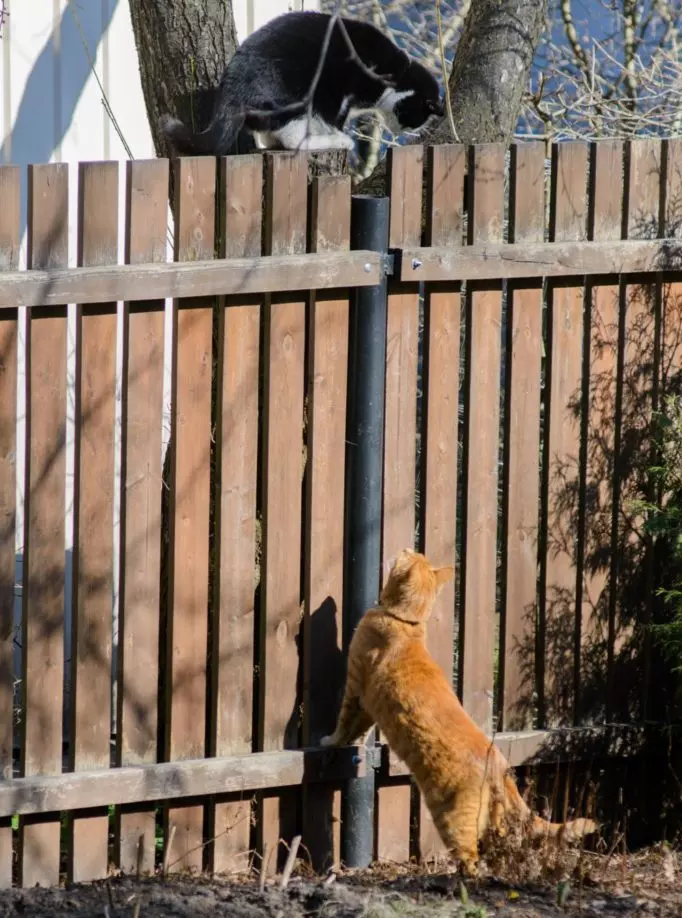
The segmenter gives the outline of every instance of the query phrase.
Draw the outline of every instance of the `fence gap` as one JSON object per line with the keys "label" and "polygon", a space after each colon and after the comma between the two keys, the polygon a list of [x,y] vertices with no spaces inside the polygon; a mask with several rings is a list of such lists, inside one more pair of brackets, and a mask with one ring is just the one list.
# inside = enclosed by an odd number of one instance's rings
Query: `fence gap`
{"label": "fence gap", "polygon": [[[21,776],[60,774],[62,769],[64,663],[65,511],[65,458],[67,307],[31,308],[27,321],[26,363],[27,367],[24,556],[24,577],[22,627],[22,727]],[[56,164],[28,167],[28,268],[56,269],[68,267],[68,165]],[[60,878],[60,816],[52,815],[21,818],[19,833],[19,881],[22,886],[57,886]]]}
{"label": "fence gap", "polygon": [[[261,642],[262,716],[258,748],[268,751],[299,746],[299,660],[295,638],[302,635],[300,544],[301,540],[301,503],[303,468],[303,411],[306,302],[300,294],[272,295],[265,300],[265,346],[263,480],[263,528]],[[267,164],[265,241],[267,254],[280,255],[306,252],[307,226],[307,155],[268,155]],[[285,790],[262,798],[261,844],[279,852],[270,860],[270,871],[275,871],[286,850],[279,840],[289,843],[297,828],[299,795],[296,790]]]}
{"label": "fence gap", "polygon": [[[205,756],[208,626],[208,552],[210,479],[213,304],[210,298],[175,300],[171,431],[170,588],[167,667],[168,755],[170,761]],[[176,161],[175,177],[176,203],[175,261],[192,261],[214,257],[216,162],[213,158],[198,157]],[[195,802],[166,808],[166,860],[171,871],[203,869],[204,805]]]}
{"label": "fence gap", "polygon": [[[309,318],[307,464],[305,582],[303,727],[302,742],[304,746],[317,746],[322,736],[333,733],[343,691],[345,674],[343,654],[343,572],[345,471],[349,314],[349,291],[311,293]],[[303,789],[303,840],[316,871],[323,871],[340,863],[341,792],[339,787],[310,785]],[[317,177],[313,189],[311,224],[311,250],[315,252],[350,249],[350,177]]]}
{"label": "fence gap", "polygon": [[[475,721],[488,733],[492,733],[494,675],[498,502],[499,419],[502,295],[499,281],[482,286],[473,284],[467,286],[467,377],[465,419],[465,497],[463,510],[464,542],[461,570],[463,598],[460,623],[463,639],[460,667],[463,704]],[[495,144],[470,149],[468,177],[468,223],[469,243],[501,242],[503,232],[504,182],[504,146]]]}
{"label": "fence gap", "polygon": [[[503,730],[524,730],[533,727],[536,712],[535,647],[536,643],[540,420],[542,333],[542,281],[522,282],[509,283],[507,301],[504,436],[505,445],[502,492],[502,605],[500,629],[498,727]],[[543,242],[545,229],[545,157],[544,142],[513,145],[511,152],[509,242]]]}
{"label": "fence gap", "polygon": [[[13,777],[14,728],[15,722],[14,697],[14,620],[15,598],[17,408],[18,338],[18,310],[4,310],[0,316],[0,428],[2,432],[2,445],[0,449],[0,517],[2,524],[0,531],[0,776],[6,781]],[[2,166],[0,170],[0,199],[3,203],[0,213],[0,271],[18,269],[20,238],[20,169],[13,166]],[[12,817],[0,819],[0,889],[11,888],[13,865]]]}
{"label": "fence gap", "polygon": [[[117,765],[150,764],[157,762],[160,613],[162,469],[160,455],[163,410],[164,300],[125,302],[123,313],[123,347],[121,424],[122,432],[120,555],[118,670]],[[127,264],[166,262],[168,160],[128,162],[127,172],[125,260]],[[156,819],[154,806],[130,805],[118,809],[114,861],[127,874],[150,874],[154,871]]]}
{"label": "fence gap", "polygon": [[[577,552],[580,440],[582,408],[584,284],[570,281],[563,285],[551,283],[548,292],[548,330],[549,348],[546,405],[549,409],[545,422],[544,493],[546,530],[543,534],[544,593],[541,597],[540,636],[541,651],[544,655],[544,691],[540,722],[548,727],[573,723],[576,678]],[[553,150],[551,197],[551,239],[555,242],[585,239],[587,212],[586,187],[588,146],[578,142],[556,145]]]}
{"label": "fence gap", "polygon": [[[216,430],[218,482],[217,533],[218,594],[214,607],[213,641],[216,658],[214,702],[215,734],[215,755],[248,754],[253,748],[255,576],[260,352],[260,327],[263,296],[226,297],[221,310],[220,335],[221,359],[218,364],[218,384],[220,388],[220,408]],[[259,155],[221,159],[221,194],[220,257],[249,257],[261,254],[263,158]],[[252,794],[215,799],[213,869],[220,873],[234,873],[247,869],[250,844]]]}

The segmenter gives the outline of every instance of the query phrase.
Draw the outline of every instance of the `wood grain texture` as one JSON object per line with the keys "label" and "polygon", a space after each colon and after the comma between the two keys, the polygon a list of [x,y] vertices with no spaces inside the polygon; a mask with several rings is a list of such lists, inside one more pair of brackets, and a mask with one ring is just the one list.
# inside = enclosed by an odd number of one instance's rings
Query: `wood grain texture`
{"label": "wood grain texture", "polygon": [[[508,290],[506,403],[505,414],[504,521],[503,525],[504,591],[501,627],[499,728],[515,730],[532,727],[534,719],[538,536],[540,469],[540,418],[542,335],[542,290],[537,284],[524,288],[521,282]],[[518,144],[511,149],[510,236],[518,244],[542,241],[544,234],[545,177],[544,173],[545,155],[543,143]]]}
{"label": "wood grain texture", "polygon": [[168,763],[123,766],[109,771],[70,772],[46,777],[19,778],[0,783],[0,816],[49,813],[56,811],[89,809],[109,804],[120,805],[229,793],[236,794],[257,790],[292,787],[306,783],[335,782],[364,775],[367,764],[365,747],[346,747],[332,751],[319,749],[296,750],[194,759]]}
{"label": "wood grain texture", "polygon": [[302,291],[312,286],[322,290],[342,286],[369,286],[378,284],[382,269],[380,255],[375,252],[358,250],[351,253],[292,254],[265,258],[237,258],[215,263],[196,257],[188,264],[175,263],[98,267],[10,272],[0,278],[0,302],[5,306],[57,306],[73,302],[88,303],[112,300],[198,297],[221,295],[247,295],[257,293],[288,291]]}
{"label": "wood grain texture", "polygon": [[468,280],[475,281],[507,279],[550,278],[577,278],[586,275],[600,275],[660,271],[679,272],[682,268],[682,242],[675,238],[639,240],[635,239],[605,242],[595,241],[508,243],[485,243],[468,246],[460,251],[447,247],[426,248],[418,246],[406,246],[401,250],[397,275],[404,281],[444,282]]}
{"label": "wood grain texture", "polygon": [[[258,463],[259,356],[262,297],[226,299],[222,319],[222,409],[217,436],[220,447],[220,567],[218,617],[214,638],[217,647],[216,690],[216,755],[249,753],[253,748],[254,660],[254,603],[256,552],[256,502]],[[255,257],[261,254],[263,157],[255,155],[225,158],[221,163],[221,255],[225,257]],[[249,860],[252,797],[215,803],[214,870],[220,874],[244,870]]]}
{"label": "wood grain texture", "polygon": [[[404,548],[415,547],[415,530],[417,353],[419,329],[419,290],[416,283],[406,284],[390,281],[388,294],[384,450],[382,576],[386,575],[386,564]],[[389,156],[390,217],[389,246],[417,245],[421,242],[423,148],[415,145],[391,150]],[[410,787],[388,786],[377,791],[377,855],[379,859],[406,861],[410,850]]]}
{"label": "wood grain texture", "polygon": [[[460,682],[463,705],[475,721],[488,733],[492,733],[493,683],[493,662],[495,646],[497,503],[499,448],[499,413],[501,326],[501,291],[473,289],[467,297],[467,379],[465,421],[465,526],[461,561],[463,581],[462,617],[461,621]],[[504,149],[492,144],[475,148],[470,154],[468,182],[469,192],[469,242],[501,241],[503,221],[504,175]]]}
{"label": "wood grain texture", "polygon": [[[544,696],[541,700],[541,722],[551,726],[573,722],[575,701],[577,588],[578,498],[581,423],[582,419],[582,373],[584,322],[584,287],[578,284],[564,287],[553,286],[549,293],[549,412],[545,459],[546,517],[544,588],[540,641],[543,648],[544,677],[543,682]],[[585,239],[587,210],[586,194],[587,146],[581,143],[566,143],[554,147],[552,169],[551,234],[556,241]]]}
{"label": "wood grain texture", "polygon": [[[118,760],[122,765],[149,764],[157,761],[157,725],[160,607],[161,507],[161,449],[163,396],[164,300],[124,303],[123,350],[121,543],[121,568],[118,661]],[[128,263],[164,261],[166,257],[168,188],[168,162],[164,160],[130,162],[127,167],[126,224],[125,256]],[[117,815],[117,865],[126,873],[150,874],[154,871],[156,822],[154,807],[129,807]]]}
{"label": "wood grain texture", "polygon": [[[617,559],[613,555],[614,538],[613,495],[618,404],[617,383],[619,356],[620,289],[618,282],[591,288],[590,295],[589,379],[587,389],[587,412],[584,528],[581,534],[583,557],[580,634],[580,666],[577,690],[576,719],[578,723],[592,723],[606,716],[610,637],[613,633],[614,602],[612,576]],[[592,223],[590,235],[596,240],[620,239],[623,217],[623,145],[618,140],[594,144],[592,152]]]}
{"label": "wood grain texture", "polygon": [[[424,389],[426,395],[422,436],[422,515],[423,551],[434,564],[455,564],[460,361],[460,321],[461,297],[458,282],[447,285],[427,285],[425,291],[425,326]],[[466,152],[462,146],[438,146],[429,150],[429,207],[427,213],[427,237],[431,244],[456,247],[462,245],[464,176]],[[455,637],[455,577],[441,591],[427,627],[427,648],[453,682],[453,652]],[[419,818],[419,853],[422,860],[440,855],[445,851],[427,808],[420,799]]]}
{"label": "wood grain texture", "polygon": [[[116,303],[104,303],[77,309],[74,543],[75,578],[73,594],[69,765],[72,771],[110,767],[113,543],[114,431],[116,368]],[[79,172],[78,264],[116,263],[118,236],[118,166],[117,162],[80,164]],[[71,817],[67,873],[71,882],[85,882],[107,877],[109,820],[107,810]]]}
{"label": "wood grain texture", "polygon": [[[64,662],[65,457],[67,316],[65,307],[46,311],[36,307],[29,315],[27,334],[27,386],[24,580],[22,646],[23,693],[22,702],[22,775],[29,776],[62,773],[62,715]],[[62,164],[28,167],[28,267],[50,270],[68,265],[68,167]],[[22,819],[19,832],[19,869],[21,886],[56,886],[59,881],[60,851],[60,821],[53,816]]]}
{"label": "wood grain texture", "polygon": [[[655,484],[644,471],[652,464],[654,453],[651,428],[652,412],[659,407],[660,354],[657,345],[661,331],[661,282],[656,277],[648,277],[642,282],[626,284],[624,292],[625,314],[620,436],[618,467],[619,528],[616,551],[619,557],[618,588],[621,596],[613,626],[614,686],[618,676],[618,657],[637,627],[642,636],[637,642],[637,656],[641,666],[642,678],[630,703],[644,719],[648,716],[648,699],[651,689],[651,635],[648,625],[651,621],[656,583],[653,545],[644,528],[643,513],[633,508],[633,499],[641,498],[643,490],[651,501],[655,498]],[[662,145],[654,139],[633,141],[629,146],[626,164],[629,189],[626,204],[626,230],[628,238],[654,239],[659,235],[661,191],[665,181],[662,171]],[[612,694],[614,713],[620,716],[624,699]],[[638,570],[644,574],[638,579],[632,576]]]}
{"label": "wood grain texture", "polygon": [[[209,530],[213,300],[202,299],[174,300],[173,387],[170,447],[173,451],[171,498],[172,601],[170,606],[168,668],[170,702],[168,739],[170,761],[199,757],[205,753],[207,672]],[[175,259],[190,261],[210,257],[214,252],[216,160],[199,157],[175,161],[176,214]],[[172,871],[202,869],[204,806],[195,803],[167,810],[168,833],[175,826],[175,835],[166,837],[166,859]]]}
{"label": "wood grain texture", "polygon": [[[263,530],[261,636],[261,711],[259,748],[265,751],[298,746],[300,718],[298,690],[299,657],[295,639],[301,635],[301,570],[300,563],[303,455],[303,408],[306,302],[300,296],[274,296],[266,302],[264,387]],[[305,252],[307,223],[307,156],[274,155],[267,158],[265,243],[267,254],[279,255]],[[264,798],[261,825],[261,843],[277,848],[280,838],[288,843],[296,829],[296,794],[287,793]],[[270,869],[276,870],[278,857],[271,858]],[[279,856],[283,855],[285,846],[279,846]]]}
{"label": "wood grain texture", "polygon": [[[343,567],[345,486],[345,452],[349,318],[349,296],[347,291],[310,295],[307,430],[306,523],[303,714],[303,743],[317,746],[322,736],[333,732],[343,690],[345,671],[342,652]],[[303,842],[311,853],[314,867],[319,873],[340,862],[341,792],[335,788],[310,787],[304,794],[303,823]],[[314,251],[348,250],[350,246],[350,180],[348,176],[318,178],[313,190],[312,247]]]}
{"label": "wood grain texture", "polygon": [[[13,775],[14,691],[14,642],[16,503],[16,467],[17,433],[16,427],[18,315],[16,309],[0,313],[0,775],[4,781]],[[0,200],[4,201],[0,213],[0,271],[15,270],[18,262],[20,237],[20,171],[18,167],[2,166],[0,170]],[[0,889],[11,887],[13,855],[11,821],[0,819]]]}

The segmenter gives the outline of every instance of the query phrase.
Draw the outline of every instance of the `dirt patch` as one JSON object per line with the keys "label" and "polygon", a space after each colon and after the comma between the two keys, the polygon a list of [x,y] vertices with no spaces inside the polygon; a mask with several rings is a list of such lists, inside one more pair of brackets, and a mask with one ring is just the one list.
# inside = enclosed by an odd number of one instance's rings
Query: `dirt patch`
{"label": "dirt patch", "polygon": [[240,918],[451,918],[522,918],[555,918],[559,916],[593,915],[608,918],[627,915],[682,917],[682,857],[668,848],[659,847],[634,855],[585,855],[579,875],[553,882],[516,884],[491,877],[467,884],[463,892],[458,876],[448,872],[428,873],[412,868],[399,870],[385,866],[368,871],[341,874],[326,880],[294,877],[285,891],[273,883],[261,892],[254,881],[182,877],[141,880],[119,877],[100,883],[79,885],[57,890],[12,890],[0,894],[0,916],[104,918]]}

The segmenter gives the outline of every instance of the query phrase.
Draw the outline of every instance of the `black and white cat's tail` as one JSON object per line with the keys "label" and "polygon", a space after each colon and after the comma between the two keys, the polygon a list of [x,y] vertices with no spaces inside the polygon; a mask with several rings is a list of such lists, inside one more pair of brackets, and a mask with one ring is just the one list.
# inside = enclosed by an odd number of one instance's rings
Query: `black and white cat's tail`
{"label": "black and white cat's tail", "polygon": [[165,113],[159,120],[159,126],[162,132],[168,138],[176,153],[181,156],[192,155],[212,155],[217,156],[230,154],[236,148],[243,125],[243,119],[237,123],[228,119],[214,120],[205,131],[195,133],[177,118]]}

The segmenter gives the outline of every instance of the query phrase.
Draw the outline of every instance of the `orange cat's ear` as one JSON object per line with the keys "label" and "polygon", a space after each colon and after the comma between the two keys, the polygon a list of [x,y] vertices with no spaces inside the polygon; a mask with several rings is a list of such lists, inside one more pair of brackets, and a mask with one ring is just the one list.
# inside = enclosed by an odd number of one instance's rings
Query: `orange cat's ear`
{"label": "orange cat's ear", "polygon": [[437,589],[440,590],[454,575],[454,566],[445,566],[435,569],[434,571]]}

